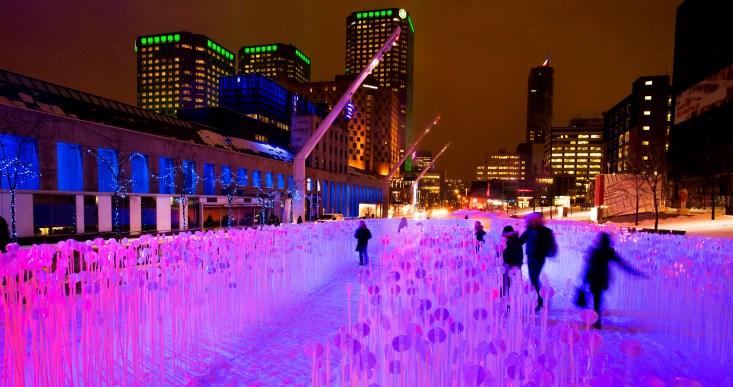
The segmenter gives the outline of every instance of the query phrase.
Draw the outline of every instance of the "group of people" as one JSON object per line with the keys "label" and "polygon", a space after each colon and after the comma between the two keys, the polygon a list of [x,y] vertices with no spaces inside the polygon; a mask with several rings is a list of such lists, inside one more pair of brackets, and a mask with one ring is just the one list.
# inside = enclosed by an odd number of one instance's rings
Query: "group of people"
{"label": "group of people", "polygon": [[[510,273],[513,268],[520,270],[523,263],[522,250],[522,245],[526,246],[527,266],[530,282],[537,292],[538,297],[537,312],[543,307],[544,301],[540,294],[541,284],[539,278],[547,258],[557,256],[558,249],[553,232],[544,225],[543,218],[540,213],[532,213],[525,216],[526,228],[521,235],[510,226],[505,226],[501,235],[505,247],[501,252],[504,264],[503,293],[507,295],[510,284]],[[627,272],[636,275],[645,275],[632,267],[618,255],[613,247],[610,235],[606,232],[600,232],[586,254],[586,264],[582,274],[583,280],[583,286],[577,291],[584,292],[587,288],[592,295],[594,309],[598,316],[597,321],[592,325],[596,328],[601,329],[601,309],[603,292],[609,288],[610,278],[609,262],[614,262]],[[483,244],[486,233],[478,220],[473,228],[477,241],[477,250]]]}
{"label": "group of people", "polygon": [[[526,228],[521,234],[511,226],[504,226],[501,235],[504,247],[501,253],[504,265],[503,288],[503,294],[507,294],[510,286],[510,274],[512,269],[521,271],[523,263],[523,247],[527,258],[526,262],[530,281],[537,293],[538,301],[535,311],[541,310],[545,302],[539,292],[542,286],[539,278],[547,258],[556,256],[558,252],[558,247],[552,230],[544,225],[542,214],[534,212],[525,216]],[[601,329],[601,315],[602,293],[609,288],[610,276],[609,263],[614,262],[630,273],[641,276],[645,275],[632,267],[618,255],[613,247],[610,235],[606,232],[600,232],[586,255],[586,263],[583,273],[583,286],[579,291],[589,290],[592,295],[594,309],[599,317],[593,326]],[[365,222],[361,220],[354,236],[357,240],[356,250],[359,254],[359,264],[364,265],[370,263],[367,251],[368,242],[372,235]],[[474,225],[474,232],[476,239],[476,251],[480,251],[486,232],[480,221],[476,221]],[[398,232],[407,226],[407,221],[403,217],[398,228]]]}

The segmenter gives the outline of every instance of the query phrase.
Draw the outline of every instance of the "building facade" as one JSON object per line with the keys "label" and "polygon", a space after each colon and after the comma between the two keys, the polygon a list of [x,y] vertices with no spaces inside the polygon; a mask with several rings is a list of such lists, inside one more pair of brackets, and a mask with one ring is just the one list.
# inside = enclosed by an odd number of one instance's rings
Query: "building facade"
{"label": "building facade", "polygon": [[[371,60],[374,55],[399,25],[401,29],[401,34],[399,39],[387,53],[372,73],[380,88],[388,88],[397,93],[399,100],[398,146],[402,153],[413,142],[413,78],[414,56],[414,25],[408,12],[403,9],[385,9],[353,12],[346,18],[346,51],[345,74],[359,74]],[[405,171],[411,171],[411,162],[408,158],[405,165]]]}
{"label": "building facade", "polygon": [[[16,201],[18,235],[30,242],[61,240],[85,234],[90,237],[111,231],[115,217],[114,202],[119,201],[118,212],[122,232],[131,234],[169,232],[187,229],[203,229],[224,226],[228,217],[228,195],[233,196],[233,226],[250,226],[272,215],[287,219],[291,201],[305,200],[310,213],[339,212],[347,216],[357,216],[360,204],[381,204],[381,182],[378,177],[356,171],[336,172],[321,168],[307,168],[305,182],[295,182],[292,177],[293,154],[287,150],[267,144],[219,134],[211,128],[10,72],[0,70],[0,146],[7,150],[22,139],[22,167],[30,172],[17,188]],[[7,176],[1,176],[3,183],[0,193],[0,213],[9,220],[10,205]],[[289,198],[300,184],[305,186],[306,198]],[[6,153],[2,162],[15,162]]]}
{"label": "building facade", "polygon": [[238,53],[238,69],[237,74],[247,74],[258,73],[266,76],[272,79],[279,78],[283,78],[302,83],[310,82],[311,76],[311,59],[295,46],[281,43],[270,44],[241,47]]}
{"label": "building facade", "polygon": [[[399,161],[398,132],[397,128],[399,111],[399,101],[396,94],[389,88],[378,87],[375,79],[370,76],[354,94],[351,101],[353,105],[352,117],[348,122],[349,143],[348,154],[348,166],[380,175],[386,175],[392,167]],[[287,86],[290,90],[316,104],[322,106],[324,110],[330,110],[339,100],[354,80],[356,76],[337,76],[334,81],[313,82],[305,84],[289,83]]]}
{"label": "building facade", "polygon": [[572,119],[567,127],[554,127],[546,134],[545,149],[545,165],[548,166],[550,172],[559,182],[566,181],[561,188],[560,194],[586,198],[591,184],[595,180],[595,176],[603,173],[604,164],[603,159],[603,133],[604,129],[603,118],[588,118],[586,119]]}
{"label": "building facade", "polygon": [[172,116],[180,109],[218,106],[219,77],[235,74],[235,54],[205,36],[182,31],[171,33],[141,36],[136,37],[137,75],[137,105],[141,108]]}
{"label": "building facade", "polygon": [[521,171],[521,158],[519,154],[515,153],[507,153],[505,149],[500,149],[497,153],[490,153],[485,161],[476,166],[475,181],[486,181],[496,179],[506,181],[520,180],[522,176]]}
{"label": "building facade", "polygon": [[554,81],[554,69],[549,66],[549,57],[543,65],[531,69],[528,79],[527,122],[525,141],[530,144],[543,144],[545,138],[545,134],[552,127],[553,109]]}
{"label": "building facade", "polygon": [[433,155],[431,151],[415,151],[413,157],[414,169],[421,171],[430,165],[433,159]]}
{"label": "building facade", "polygon": [[673,80],[673,93],[675,112],[670,137],[669,159],[670,163],[670,179],[675,182],[674,205],[679,206],[680,191],[684,190],[689,198],[683,205],[699,207],[728,205],[728,213],[733,213],[733,133],[733,54],[729,44],[733,39],[733,28],[729,21],[733,6],[731,2],[718,2],[685,0],[677,7],[675,38]]}
{"label": "building facade", "polygon": [[653,162],[666,163],[666,154],[671,121],[671,95],[670,76],[647,76],[641,77],[632,84],[632,93],[603,114],[606,173],[630,173],[640,170],[643,166]]}

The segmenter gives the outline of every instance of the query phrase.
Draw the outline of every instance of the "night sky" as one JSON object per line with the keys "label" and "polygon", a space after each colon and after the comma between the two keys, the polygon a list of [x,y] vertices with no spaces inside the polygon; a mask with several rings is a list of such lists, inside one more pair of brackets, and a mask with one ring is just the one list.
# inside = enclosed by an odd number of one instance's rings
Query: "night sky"
{"label": "night sky", "polygon": [[329,80],[343,72],[345,61],[345,19],[352,11],[395,7],[409,10],[415,27],[414,120],[416,137],[437,112],[442,114],[442,122],[423,142],[420,148],[437,153],[447,140],[453,144],[436,165],[448,170],[448,178],[471,178],[474,165],[502,147],[512,152],[525,137],[527,79],[530,68],[541,64],[549,53],[555,73],[554,126],[567,125],[571,118],[598,116],[630,93],[633,80],[644,75],[672,75],[675,10],[682,0],[555,0],[551,1],[443,0],[384,1],[314,0],[151,1],[147,0],[106,1],[94,0],[66,1],[58,0],[28,1],[2,0],[0,19],[0,68],[136,105],[135,36],[184,30],[208,36],[234,53],[243,45],[277,42],[294,44],[312,59],[312,81]]}

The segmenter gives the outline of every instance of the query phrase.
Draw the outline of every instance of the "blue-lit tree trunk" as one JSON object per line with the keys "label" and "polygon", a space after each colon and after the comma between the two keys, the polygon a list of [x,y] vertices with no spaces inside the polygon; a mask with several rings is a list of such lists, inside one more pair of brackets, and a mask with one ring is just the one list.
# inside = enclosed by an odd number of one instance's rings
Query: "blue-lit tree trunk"
{"label": "blue-lit tree trunk", "polygon": [[[35,181],[37,186],[38,178],[41,174],[38,170],[36,143],[41,134],[41,127],[51,120],[46,118],[24,119],[17,116],[8,114],[0,116],[0,179],[6,183],[11,197],[11,242],[17,242],[16,212],[16,191],[25,184]],[[38,186],[25,188],[38,189]]]}

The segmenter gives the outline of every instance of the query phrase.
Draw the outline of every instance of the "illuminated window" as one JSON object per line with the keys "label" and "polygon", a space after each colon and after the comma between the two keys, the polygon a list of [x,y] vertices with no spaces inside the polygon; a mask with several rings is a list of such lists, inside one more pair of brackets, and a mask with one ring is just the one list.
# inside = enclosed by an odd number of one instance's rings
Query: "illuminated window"
{"label": "illuminated window", "polygon": [[649,145],[649,141],[642,141],[642,143],[640,144],[647,146]]}
{"label": "illuminated window", "polygon": [[646,111],[643,112],[643,115],[647,116],[651,115],[651,111],[646,110]]}
{"label": "illuminated window", "polygon": [[647,131],[651,130],[650,129],[650,126],[644,126],[643,125],[642,130]]}
{"label": "illuminated window", "polygon": [[647,81],[645,81],[645,85],[652,85],[653,83],[653,81],[649,80]]}
{"label": "illuminated window", "polygon": [[643,98],[648,101],[651,100],[652,100],[652,96],[650,95],[648,95]]}

